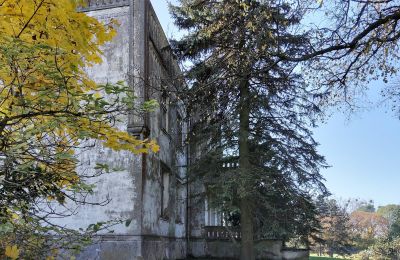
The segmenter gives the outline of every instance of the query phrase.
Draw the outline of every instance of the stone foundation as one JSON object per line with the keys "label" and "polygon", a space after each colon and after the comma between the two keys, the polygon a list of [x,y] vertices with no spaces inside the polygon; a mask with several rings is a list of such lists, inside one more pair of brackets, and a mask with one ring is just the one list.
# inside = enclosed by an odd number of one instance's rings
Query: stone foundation
{"label": "stone foundation", "polygon": [[[189,255],[194,258],[205,259],[239,259],[240,253],[240,241],[236,244],[228,240],[207,240],[198,238],[190,241],[190,251]],[[255,247],[256,259],[265,260],[309,260],[309,250],[282,248],[282,240],[261,240],[255,242]]]}
{"label": "stone foundation", "polygon": [[153,236],[123,236],[118,235],[114,236],[100,236],[94,244],[87,247],[79,254],[76,257],[77,260],[149,260],[184,259],[187,255],[186,239],[181,239]]}

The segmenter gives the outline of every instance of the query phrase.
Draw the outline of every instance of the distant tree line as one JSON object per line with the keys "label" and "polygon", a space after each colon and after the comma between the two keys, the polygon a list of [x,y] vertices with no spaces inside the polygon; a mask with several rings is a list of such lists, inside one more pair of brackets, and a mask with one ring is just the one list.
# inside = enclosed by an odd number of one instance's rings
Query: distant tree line
{"label": "distant tree line", "polygon": [[319,255],[351,255],[359,258],[356,259],[398,259],[400,255],[400,205],[391,204],[383,206],[379,206],[376,210],[372,201],[366,201],[354,199],[344,201],[340,201],[330,198],[320,198],[317,202],[319,213],[319,218],[322,230],[316,235],[319,239],[313,241],[312,250]]}

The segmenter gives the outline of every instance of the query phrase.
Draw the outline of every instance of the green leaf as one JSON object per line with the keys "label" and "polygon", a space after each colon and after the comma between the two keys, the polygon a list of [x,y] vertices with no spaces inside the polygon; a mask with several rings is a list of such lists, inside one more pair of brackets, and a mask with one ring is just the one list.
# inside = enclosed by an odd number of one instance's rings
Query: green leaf
{"label": "green leaf", "polygon": [[94,169],[107,172],[108,174],[110,171],[110,169],[108,164],[96,163],[96,167],[95,165]]}
{"label": "green leaf", "polygon": [[128,219],[127,221],[126,219],[125,226],[127,227],[131,224],[132,220],[133,219]]}

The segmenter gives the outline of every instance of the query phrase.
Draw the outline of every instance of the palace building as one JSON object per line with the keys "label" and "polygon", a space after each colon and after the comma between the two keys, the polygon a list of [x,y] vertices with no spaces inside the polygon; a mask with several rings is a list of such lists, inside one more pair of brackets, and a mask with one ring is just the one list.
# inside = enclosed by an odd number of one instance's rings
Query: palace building
{"label": "palace building", "polygon": [[[86,69],[89,76],[100,84],[122,82],[133,88],[138,103],[152,99],[158,100],[159,106],[156,111],[139,114],[133,112],[121,121],[117,126],[140,138],[155,140],[160,146],[160,152],[152,154],[134,155],[127,152],[116,152],[103,147],[99,144],[79,155],[81,172],[95,171],[94,164],[101,163],[110,165],[111,172],[95,178],[93,182],[96,186],[94,193],[86,201],[100,202],[110,200],[105,206],[80,205],[76,210],[76,214],[59,220],[63,225],[74,228],[85,228],[92,223],[109,221],[115,219],[130,219],[129,225],[121,224],[113,227],[113,233],[103,231],[94,244],[88,247],[78,255],[77,259],[114,259],[118,260],[133,259],[184,259],[189,256],[198,257],[238,257],[240,250],[238,243],[232,243],[232,236],[239,240],[241,232],[224,228],[221,213],[208,207],[207,199],[199,195],[206,189],[200,184],[189,184],[187,180],[187,170],[190,163],[190,154],[195,154],[185,142],[189,125],[183,104],[175,95],[182,87],[182,82],[179,78],[180,72],[179,67],[170,50],[168,41],[149,0],[89,0],[88,5],[82,11],[106,23],[113,19],[118,20],[117,36],[103,47],[103,63]],[[267,259],[308,259],[308,251],[282,249],[282,242],[278,240],[256,241],[258,256]]]}

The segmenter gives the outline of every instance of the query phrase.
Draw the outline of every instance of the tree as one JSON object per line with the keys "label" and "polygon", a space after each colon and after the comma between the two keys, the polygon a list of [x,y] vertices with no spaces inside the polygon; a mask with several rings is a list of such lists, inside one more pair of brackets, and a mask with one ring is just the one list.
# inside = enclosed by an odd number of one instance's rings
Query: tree
{"label": "tree", "polygon": [[[368,83],[374,80],[382,79],[385,83],[398,72],[398,42],[400,38],[399,24],[400,14],[397,0],[378,1],[374,0],[332,0],[320,2],[320,7],[316,9],[315,17],[323,16],[325,22],[319,26],[309,23],[309,37],[306,44],[306,50],[304,54],[297,55],[290,55],[283,53],[276,54],[285,60],[305,62],[303,67],[304,73],[308,74],[307,80],[320,89],[328,104],[344,103],[352,109],[359,94],[368,89]],[[399,111],[398,101],[399,95],[399,84],[392,84],[382,91],[385,99],[393,101],[393,110]]]}
{"label": "tree", "polygon": [[400,205],[392,204],[388,204],[390,205],[382,206],[378,207],[377,214],[387,219],[389,226],[389,231],[388,238],[391,240],[398,238],[400,235]]}
{"label": "tree", "polygon": [[350,216],[351,232],[354,238],[356,246],[360,249],[365,249],[374,244],[378,239],[387,237],[389,229],[389,224],[388,220],[374,212],[358,211],[353,211]]}
{"label": "tree", "polygon": [[[357,212],[364,217],[359,217],[355,227],[358,227],[358,232],[355,234],[358,239],[358,246],[361,248],[366,248],[365,250],[360,252],[357,256],[361,258],[378,259],[398,259],[400,254],[400,241],[399,236],[400,232],[399,209],[399,205],[391,204],[379,207],[376,213]],[[376,214],[376,216],[372,215],[370,214]],[[381,232],[376,232],[377,230]],[[363,215],[367,214],[367,216]]]}
{"label": "tree", "polygon": [[383,217],[384,217],[390,221],[388,222],[392,222],[392,220],[394,217],[396,211],[400,209],[400,205],[393,204],[389,204],[384,206],[379,206],[376,212],[379,215]]}
{"label": "tree", "polygon": [[369,259],[398,259],[400,255],[400,238],[396,238],[392,240],[381,240],[376,243],[372,246],[371,246],[367,252],[371,254],[370,256],[371,258]]}
{"label": "tree", "polygon": [[[174,43],[177,54],[182,60],[190,59],[194,64],[189,74],[193,103],[210,105],[205,109],[200,109],[198,129],[209,129],[203,132],[210,142],[202,148],[206,151],[217,151],[208,160],[220,164],[226,156],[226,150],[238,157],[240,177],[244,182],[251,179],[245,169],[250,169],[248,140],[253,138],[252,133],[260,122],[266,123],[266,118],[259,120],[261,113],[253,113],[258,109],[263,112],[271,110],[270,99],[286,111],[284,99],[290,96],[279,87],[271,88],[275,83],[280,72],[269,76],[269,82],[260,79],[260,75],[265,75],[281,65],[289,71],[301,63],[304,74],[308,73],[306,80],[314,85],[313,102],[329,104],[344,101],[349,105],[360,89],[365,89],[366,82],[381,77],[385,79],[396,71],[394,63],[387,60],[389,56],[397,57],[397,41],[399,37],[397,26],[400,16],[395,0],[375,1],[350,0],[346,1],[333,1],[316,8],[317,1],[297,3],[290,2],[291,8],[282,8],[287,2],[282,3],[259,1],[238,1],[234,3],[189,0],[181,2],[182,8],[173,8],[178,27],[189,30],[187,36],[182,40]],[[327,16],[331,22],[324,27],[313,27],[309,30],[299,24],[304,15],[313,8]],[[240,182],[238,186],[244,188],[239,193],[243,202],[242,210],[248,212],[249,203],[246,193],[252,185],[250,180],[248,184]],[[275,129],[280,117],[270,117],[278,120],[264,125],[261,129],[268,129],[272,133],[282,133],[282,129]],[[274,10],[283,10],[294,19],[282,26],[281,19],[286,15],[275,15]],[[256,6],[269,6],[269,10],[258,14]],[[267,104],[261,109],[256,101],[262,100],[263,93]],[[259,93],[263,86],[268,86],[271,92]],[[390,97],[396,98],[399,92],[391,91]],[[309,106],[309,111],[317,110],[318,106]],[[243,240],[248,241],[251,234],[246,233]],[[291,80],[302,80],[287,77],[286,83]],[[250,228],[252,223],[241,224]],[[219,126],[217,122],[223,122],[224,127]],[[229,113],[220,112],[227,108]],[[297,93],[304,93],[300,87]],[[230,179],[224,176],[223,181]],[[196,138],[202,137],[196,133]],[[297,74],[292,71],[291,76]],[[262,20],[264,27],[260,26]],[[270,20],[265,18],[269,15]]]}
{"label": "tree", "polygon": [[[68,234],[68,230],[52,225],[47,219],[53,212],[47,206],[53,203],[63,204],[67,200],[84,203],[77,194],[91,192],[92,188],[84,182],[88,176],[79,175],[76,169],[78,162],[74,151],[93,145],[88,140],[96,140],[104,146],[117,150],[126,150],[136,153],[144,153],[159,150],[154,142],[138,140],[122,129],[118,129],[116,122],[133,109],[133,99],[132,90],[121,83],[115,84],[97,85],[84,73],[84,67],[101,62],[101,53],[100,46],[113,38],[115,23],[103,24],[83,13],[77,12],[77,5],[83,1],[65,0],[6,0],[0,2],[0,220],[2,233],[13,243],[20,242],[19,246],[34,247],[41,253],[47,253],[44,245],[49,244],[51,240],[48,234],[54,232],[62,236]],[[41,258],[34,252],[30,256],[28,251],[20,252],[20,256],[31,258]],[[104,172],[108,168],[104,165],[97,165],[97,174]],[[20,239],[24,232],[37,238],[34,239]],[[0,252],[15,254],[15,250],[1,248]],[[100,227],[95,225],[89,229],[96,231]]]}
{"label": "tree", "polygon": [[360,211],[372,213],[375,212],[375,208],[373,202],[374,201],[369,201],[368,203],[364,202],[360,204],[360,205],[357,209],[357,211]]}
{"label": "tree", "polygon": [[358,198],[351,198],[347,200],[346,201],[347,208],[349,212],[360,211],[371,212],[375,212],[375,208],[373,200],[369,200],[369,201]]}
{"label": "tree", "polygon": [[333,254],[346,255],[351,253],[352,241],[350,230],[350,217],[347,211],[346,206],[342,206],[334,199],[321,198],[317,203],[319,211],[319,220],[321,224],[321,231],[317,236],[318,238],[316,251],[321,255],[323,251],[327,252],[331,258]]}
{"label": "tree", "polygon": [[[312,116],[320,112],[317,105],[319,98],[310,91],[297,69],[297,63],[283,60],[280,56],[281,52],[289,56],[303,55],[306,35],[293,33],[299,25],[305,10],[290,1],[215,1],[181,0],[179,6],[172,7],[172,12],[178,27],[188,31],[187,35],[180,40],[172,42],[173,49],[182,62],[189,61],[193,64],[186,75],[190,86],[186,100],[189,105],[188,109],[196,119],[190,139],[196,142],[199,156],[195,169],[196,177],[202,179],[214,196],[216,207],[233,207],[240,210],[240,221],[242,236],[241,247],[241,259],[254,259],[253,246],[255,217],[254,212],[258,209],[257,201],[278,205],[279,195],[269,202],[267,194],[260,194],[260,190],[273,195],[275,183],[279,183],[304,198],[308,198],[311,193],[325,191],[319,169],[324,166],[324,158],[316,152],[317,143],[313,139],[309,128],[314,122]],[[269,207],[271,214],[280,214],[274,209]],[[235,167],[224,167],[227,163]]]}

